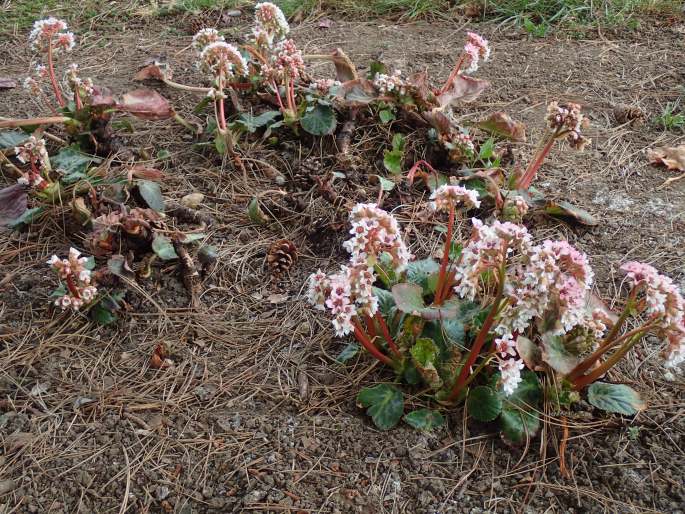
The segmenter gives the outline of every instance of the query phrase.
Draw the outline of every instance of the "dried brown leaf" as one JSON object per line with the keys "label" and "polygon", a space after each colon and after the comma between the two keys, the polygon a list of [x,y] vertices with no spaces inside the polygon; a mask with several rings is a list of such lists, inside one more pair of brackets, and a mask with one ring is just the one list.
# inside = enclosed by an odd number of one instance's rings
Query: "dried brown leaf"
{"label": "dried brown leaf", "polygon": [[147,89],[139,89],[124,94],[121,101],[117,103],[117,108],[139,118],[147,120],[161,120],[173,117],[175,113],[168,100],[155,91]]}
{"label": "dried brown leaf", "polygon": [[163,81],[171,78],[171,70],[166,67],[162,68],[159,64],[155,62],[144,67],[137,72],[133,78],[134,81],[154,80]]}
{"label": "dried brown leaf", "polygon": [[10,89],[15,88],[17,87],[17,83],[14,79],[7,77],[0,77],[0,89]]}
{"label": "dried brown leaf", "polygon": [[343,82],[351,81],[358,79],[358,74],[355,65],[343,51],[342,49],[338,48],[332,52],[331,57],[336,70],[336,80]]}
{"label": "dried brown leaf", "polygon": [[483,120],[477,123],[477,127],[486,132],[519,142],[526,142],[525,125],[522,123],[514,120],[505,112],[498,111],[493,113]]}
{"label": "dried brown leaf", "polygon": [[21,184],[16,184],[0,190],[0,226],[5,225],[22,215],[27,209],[27,188]]}
{"label": "dried brown leaf", "polygon": [[486,89],[491,85],[488,81],[467,76],[459,75],[453,81],[451,86],[448,90],[437,97],[440,105],[443,109],[457,102],[461,102],[468,103],[473,101]]}
{"label": "dried brown leaf", "polygon": [[348,107],[359,107],[367,105],[380,97],[372,82],[367,79],[355,79],[344,82],[341,86],[338,93],[338,98],[342,100]]}
{"label": "dried brown leaf", "polygon": [[681,172],[685,171],[685,144],[674,147],[658,147],[648,150],[648,156],[649,160],[652,165],[663,165],[669,170],[677,171]]}

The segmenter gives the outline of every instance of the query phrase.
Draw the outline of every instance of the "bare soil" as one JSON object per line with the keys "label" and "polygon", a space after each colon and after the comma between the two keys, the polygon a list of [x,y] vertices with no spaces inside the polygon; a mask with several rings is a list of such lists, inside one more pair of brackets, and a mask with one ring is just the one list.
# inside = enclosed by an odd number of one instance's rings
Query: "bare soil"
{"label": "bare soil", "polygon": [[[126,296],[129,310],[116,326],[103,328],[51,311],[45,298],[56,284],[44,263],[52,253],[64,254],[71,243],[53,222],[22,234],[3,232],[0,239],[0,512],[41,513],[401,512],[406,513],[556,512],[685,512],[683,379],[667,380],[657,362],[658,344],[643,343],[610,379],[631,384],[646,398],[649,408],[632,419],[606,415],[584,403],[564,418],[546,412],[544,431],[524,447],[507,447],[496,435],[494,427],[473,422],[460,410],[447,412],[447,427],[425,434],[403,426],[384,433],[375,430],[353,400],[360,387],[393,378],[363,357],[344,367],[333,361],[346,342],[334,339],[328,321],[311,311],[300,296],[306,276],[318,267],[331,270],[344,260],[345,218],[309,187],[293,186],[301,175],[337,169],[322,145],[284,141],[274,148],[257,141],[241,146],[251,171],[243,177],[213,157],[194,150],[186,134],[169,122],[136,124],[137,131],[122,137],[137,158],[167,148],[171,160],[151,163],[167,172],[162,189],[172,199],[196,190],[207,195],[202,209],[216,218],[210,237],[219,248],[220,261],[204,278],[200,309],[188,309],[188,296],[173,265],[156,268],[152,277]],[[684,143],[684,135],[660,130],[650,121],[685,83],[685,25],[682,19],[646,22],[640,32],[601,34],[590,40],[531,40],[516,31],[462,22],[410,23],[336,21],[325,30],[314,21],[295,27],[294,36],[306,53],[321,53],[340,46],[359,65],[379,57],[390,66],[413,72],[426,68],[436,80],[446,78],[466,30],[474,28],[492,41],[494,59],[478,72],[494,86],[460,114],[466,121],[489,111],[504,110],[528,124],[529,142],[513,148],[516,159],[525,161],[541,133],[546,102],[557,99],[581,102],[592,122],[593,145],[581,154],[557,147],[538,177],[537,186],[554,197],[582,205],[603,221],[596,229],[575,228],[540,218],[534,227],[538,237],[565,237],[588,254],[597,272],[598,293],[611,304],[620,286],[619,264],[632,259],[650,262],[685,285],[685,180],[662,188],[670,172],[648,166],[644,152],[650,146]],[[199,83],[188,47],[197,19],[159,19],[148,26],[84,27],[77,59],[85,73],[118,92],[134,88],[130,78],[145,60],[162,54],[173,64],[178,82]],[[368,175],[383,172],[379,157],[391,137],[361,123],[355,143],[354,169],[341,187],[348,198],[371,199]],[[262,159],[287,175],[290,202],[266,228],[253,225],[244,213],[248,201],[258,192],[278,205],[278,186],[263,174]],[[269,244],[283,237],[295,242],[301,256],[294,270],[282,281],[271,281],[263,261]],[[30,67],[23,35],[0,42],[1,74],[21,78]],[[0,117],[39,114],[28,95],[19,89],[0,92]],[[410,226],[406,237],[420,258],[434,250],[413,223],[417,207],[394,200],[399,218]],[[641,108],[647,114],[645,123],[619,123],[612,113],[620,103]],[[151,369],[149,359],[158,343],[169,345],[173,368]],[[161,88],[183,114],[190,112],[198,97]],[[564,455],[568,473],[560,474],[560,442],[563,423],[571,432]],[[246,19],[222,18],[226,29],[242,36]],[[312,66],[313,75],[331,75],[328,63]],[[419,390],[409,403],[421,405]]]}

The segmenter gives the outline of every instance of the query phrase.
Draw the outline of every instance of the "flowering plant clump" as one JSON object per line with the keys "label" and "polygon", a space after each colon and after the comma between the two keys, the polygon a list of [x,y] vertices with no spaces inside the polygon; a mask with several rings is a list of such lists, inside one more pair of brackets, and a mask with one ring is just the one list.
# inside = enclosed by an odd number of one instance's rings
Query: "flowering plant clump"
{"label": "flowering plant clump", "polygon": [[92,278],[91,271],[95,264],[93,260],[81,255],[79,251],[74,248],[70,248],[68,258],[60,259],[57,255],[53,255],[48,262],[49,266],[56,272],[60,280],[60,287],[51,295],[55,297],[54,304],[64,310],[77,311],[95,301],[98,290]]}
{"label": "flowering plant clump", "polygon": [[51,116],[23,119],[3,119],[0,123],[0,128],[8,128],[62,124],[71,139],[79,144],[82,150],[107,155],[112,152],[112,131],[110,124],[112,113],[117,111],[128,113],[143,119],[166,119],[175,115],[167,101],[157,93],[147,90],[136,90],[125,94],[117,100],[106,87],[95,86],[91,78],[82,78],[77,63],[69,64],[63,74],[58,70],[58,59],[73,50],[76,44],[76,38],[63,20],[51,17],[36,21],[27,41],[41,62],[35,65],[33,74],[24,80],[24,86],[39,104],[51,111]]}
{"label": "flowering plant clump", "polygon": [[[350,215],[352,238],[344,244],[351,261],[332,276],[317,270],[309,279],[308,300],[318,309],[330,312],[337,336],[353,334],[358,343],[376,359],[391,367],[401,380],[410,384],[425,383],[436,401],[447,406],[466,400],[469,413],[480,421],[498,421],[505,437],[519,443],[537,432],[543,392],[537,372],[553,373],[565,405],[587,388],[589,402],[602,409],[629,414],[643,408],[638,394],[626,386],[597,381],[649,332],[659,335],[667,342],[667,366],[674,367],[684,360],[683,298],[673,283],[648,265],[633,263],[623,265],[632,287],[623,313],[617,318],[591,292],[594,274],[585,255],[565,241],[546,240],[536,245],[525,227],[511,222],[494,221],[487,224],[473,217],[470,238],[460,242],[452,240],[456,218],[479,206],[479,194],[458,185],[442,185],[432,195],[434,211],[448,215],[445,245],[439,262],[432,259],[412,260],[396,219],[373,204],[358,204]],[[403,415],[402,393],[392,386],[384,385],[363,390],[358,397],[381,429],[393,427]],[[424,411],[404,416],[410,424],[435,423],[440,414]],[[643,320],[638,327],[624,332],[625,321],[636,314]],[[357,346],[346,347],[339,361],[355,356]],[[614,352],[601,364],[602,356]]]}

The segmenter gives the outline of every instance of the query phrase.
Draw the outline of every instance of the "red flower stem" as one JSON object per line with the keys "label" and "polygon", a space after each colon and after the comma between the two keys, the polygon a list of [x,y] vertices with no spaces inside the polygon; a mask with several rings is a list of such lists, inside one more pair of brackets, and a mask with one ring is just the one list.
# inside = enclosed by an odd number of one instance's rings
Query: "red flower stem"
{"label": "red flower stem", "polygon": [[440,89],[439,94],[442,94],[449,90],[452,84],[459,72],[464,60],[464,54],[462,53],[459,58],[448,78],[442,88]]}
{"label": "red flower stem", "polygon": [[597,350],[580,363],[565,377],[572,382],[586,371],[591,368],[594,363],[613,345],[618,334],[624,323],[630,314],[631,309],[631,305],[634,301],[637,294],[637,288],[633,288],[630,293],[627,304],[621,315]]}
{"label": "red flower stem", "polygon": [[437,176],[437,172],[427,161],[423,160],[418,160],[413,166],[408,173],[407,177],[410,185],[413,184],[413,181],[417,172],[422,165],[426,167],[433,173]]}
{"label": "red flower stem", "polygon": [[75,298],[80,298],[80,295],[78,289],[74,283],[72,274],[68,274],[70,275],[67,275],[66,280],[67,287],[71,293]]}
{"label": "red flower stem", "polygon": [[453,204],[450,205],[449,218],[445,243],[445,246],[441,262],[435,296],[435,303],[439,305],[442,303],[445,292],[446,284],[445,285],[446,272],[449,259],[455,214],[455,209]]}
{"label": "red flower stem", "polygon": [[505,268],[504,264],[500,267],[499,274],[499,282],[496,297],[480,331],[479,332],[456,382],[448,398],[452,402],[460,393],[466,385],[470,373],[470,369],[475,362],[484,344],[492,326],[500,306],[504,288]]}
{"label": "red flower stem", "polygon": [[556,134],[551,134],[547,136],[549,139],[541,150],[537,153],[535,158],[529,165],[524,174],[519,181],[516,187],[521,190],[526,190],[529,188],[542,164],[549,153],[556,139]]}
{"label": "red flower stem", "polygon": [[78,89],[78,87],[77,86],[74,90],[74,96],[76,109],[78,110],[82,109],[83,105],[80,96]]}
{"label": "red flower stem", "polygon": [[367,331],[369,335],[371,340],[373,341],[376,339],[377,335],[373,319],[368,315],[364,315],[365,323],[366,323]]}
{"label": "red flower stem", "polygon": [[357,339],[368,352],[378,360],[383,363],[389,366],[392,366],[392,361],[389,357],[385,355],[369,340],[368,336],[364,332],[358,321],[354,320],[353,322],[354,328],[354,334]]}
{"label": "red flower stem", "polygon": [[272,80],[271,84],[275,91],[277,100],[281,111],[285,113],[286,109],[283,104],[278,85],[275,82],[275,80]]}
{"label": "red flower stem", "polygon": [[602,376],[618,362],[637,342],[639,342],[646,331],[640,331],[627,340],[627,342],[601,365],[596,368],[590,373],[579,378],[572,382],[575,390],[580,390],[592,383]]}
{"label": "red flower stem", "polygon": [[376,310],[375,317],[380,327],[384,337],[389,347],[394,354],[398,358],[402,357],[398,347],[391,336],[389,329],[383,317],[379,311]]}
{"label": "red flower stem", "polygon": [[55,76],[54,66],[53,62],[52,43],[52,38],[48,42],[48,64],[49,76],[54,93],[59,106],[63,108],[65,106],[65,102]]}

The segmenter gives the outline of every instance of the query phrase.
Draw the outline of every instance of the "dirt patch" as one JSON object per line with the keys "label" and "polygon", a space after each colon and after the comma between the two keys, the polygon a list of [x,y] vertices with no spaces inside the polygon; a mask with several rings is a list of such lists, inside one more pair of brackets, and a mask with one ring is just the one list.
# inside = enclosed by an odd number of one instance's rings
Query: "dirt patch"
{"label": "dirt patch", "polygon": [[[216,160],[191,148],[185,135],[169,123],[144,124],[124,139],[133,151],[167,149],[165,194],[175,199],[196,190],[206,194],[204,209],[218,220],[211,235],[219,248],[219,264],[205,276],[201,310],[193,311],[174,267],[157,269],[152,279],[127,296],[131,309],[117,327],[99,328],[49,312],[45,299],[53,284],[44,262],[51,253],[64,253],[70,244],[56,230],[3,235],[0,277],[11,276],[0,291],[1,409],[0,503],[18,512],[341,512],[471,513],[490,512],[682,512],[685,499],[683,484],[683,382],[670,382],[652,360],[657,346],[642,344],[611,378],[633,384],[648,400],[650,408],[632,420],[593,414],[587,404],[568,416],[567,477],[559,474],[560,419],[548,414],[544,431],[525,448],[508,448],[494,436],[494,427],[465,421],[461,411],[450,412],[446,427],[428,435],[402,427],[385,434],[375,431],[353,402],[360,386],[392,378],[363,358],[345,367],[333,363],[344,342],[333,339],[328,322],[308,309],[300,294],[306,276],[317,267],[330,270],[344,259],[339,243],[346,237],[343,219],[318,195],[303,194],[301,210],[287,210],[269,227],[255,227],[245,216],[245,206],[254,193],[276,188],[257,168],[248,176],[239,176]],[[682,182],[659,190],[668,173],[648,166],[643,151],[652,145],[681,143],[684,138],[644,125],[617,124],[612,115],[615,104],[636,105],[653,117],[665,101],[676,96],[685,79],[680,61],[685,48],[680,25],[613,40],[572,41],[532,40],[485,25],[477,28],[494,42],[494,59],[480,74],[495,86],[460,116],[466,121],[484,110],[505,110],[528,125],[530,143],[514,148],[518,160],[526,159],[541,131],[545,104],[554,99],[578,101],[591,116],[593,147],[581,154],[555,148],[554,159],[543,167],[537,184],[547,193],[583,205],[603,221],[596,229],[574,229],[548,221],[535,227],[539,237],[565,237],[589,254],[598,276],[598,293],[611,301],[618,287],[617,268],[627,258],[648,261],[682,282],[685,257],[685,187]],[[457,23],[400,25],[336,21],[329,30],[303,25],[294,32],[306,54],[341,47],[359,64],[380,57],[392,67],[446,77],[466,26]],[[185,24],[160,35],[150,27],[87,33],[78,57],[84,71],[120,92],[131,88],[130,78],[145,59],[165,53],[181,82],[197,82]],[[323,148],[285,141],[278,148],[246,144],[244,155],[269,162],[294,182],[303,168],[330,167]],[[270,284],[263,260],[269,244],[284,237],[297,243],[301,260],[285,280]],[[19,40],[5,42],[0,57],[6,75],[21,75],[28,69],[29,57]],[[38,113],[24,92],[3,92],[0,116]],[[149,356],[160,341],[169,345],[173,368],[157,371],[148,366]],[[361,186],[369,173],[383,173],[375,153],[354,156]],[[196,96],[164,90],[181,112],[190,112]],[[413,229],[407,239],[420,257],[431,251]],[[345,193],[363,198],[366,190],[350,183]],[[381,148],[389,139],[377,138],[359,146]],[[412,219],[411,206],[396,211],[402,222]],[[331,73],[318,64],[312,74]]]}

